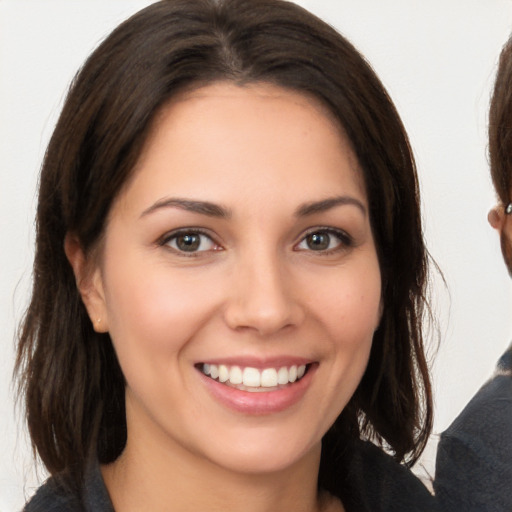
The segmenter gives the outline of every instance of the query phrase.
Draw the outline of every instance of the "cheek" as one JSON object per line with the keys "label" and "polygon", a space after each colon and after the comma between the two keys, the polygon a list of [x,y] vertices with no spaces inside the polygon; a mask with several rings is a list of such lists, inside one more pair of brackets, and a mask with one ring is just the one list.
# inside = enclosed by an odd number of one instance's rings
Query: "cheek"
{"label": "cheek", "polygon": [[325,378],[322,384],[322,394],[318,401],[326,412],[322,426],[327,430],[350,400],[362,378],[368,363],[374,333],[380,320],[381,288],[380,271],[377,263],[359,268],[345,269],[332,279],[319,284],[311,298],[311,310],[319,325],[323,325],[325,356],[320,367]]}
{"label": "cheek", "polygon": [[154,356],[167,352],[175,352],[181,349],[192,336],[197,327],[212,308],[208,300],[209,295],[198,284],[198,278],[192,274],[173,272],[156,264],[144,267],[144,271],[137,274],[133,270],[137,266],[123,263],[111,266],[107,275],[106,299],[110,334],[118,351],[134,350],[132,351],[154,350]]}
{"label": "cheek", "polygon": [[312,298],[311,303],[323,320],[329,327],[335,339],[339,340],[348,345],[358,345],[363,341],[371,338],[379,323],[381,314],[381,282],[380,273],[377,263],[363,270],[344,274],[337,279],[332,279],[325,283],[322,288],[318,287],[316,293]]}

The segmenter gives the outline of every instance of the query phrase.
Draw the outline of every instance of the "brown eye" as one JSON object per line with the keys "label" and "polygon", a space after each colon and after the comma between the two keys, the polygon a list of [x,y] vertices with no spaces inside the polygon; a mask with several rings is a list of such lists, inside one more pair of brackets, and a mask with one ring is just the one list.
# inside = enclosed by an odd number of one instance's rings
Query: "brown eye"
{"label": "brown eye", "polygon": [[327,233],[317,232],[319,233],[313,233],[308,235],[305,240],[308,248],[315,251],[327,250],[329,248],[331,240],[331,236]]}
{"label": "brown eye", "polygon": [[309,232],[300,242],[296,247],[297,250],[303,250],[319,252],[325,252],[350,247],[352,244],[352,240],[349,235],[342,231],[333,229],[317,229],[319,230]]}
{"label": "brown eye", "polygon": [[195,251],[199,248],[201,241],[201,237],[197,234],[183,234],[185,235],[180,235],[176,237],[176,244],[177,248],[183,251],[190,252]]}
{"label": "brown eye", "polygon": [[213,240],[210,237],[203,233],[191,231],[179,232],[172,235],[165,240],[164,244],[179,252],[188,253],[192,253],[215,250],[217,246]]}

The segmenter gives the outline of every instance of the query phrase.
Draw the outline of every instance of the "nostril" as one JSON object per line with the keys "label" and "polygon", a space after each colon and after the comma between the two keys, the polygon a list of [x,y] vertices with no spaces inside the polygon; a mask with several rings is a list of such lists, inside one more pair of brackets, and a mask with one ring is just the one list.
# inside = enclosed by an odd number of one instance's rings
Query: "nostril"
{"label": "nostril", "polygon": [[274,307],[269,307],[269,303],[261,307],[254,305],[243,305],[235,304],[228,307],[225,313],[226,322],[230,328],[238,332],[251,331],[256,331],[261,335],[269,335],[286,330],[293,329],[301,323],[304,315],[300,308],[291,302]]}

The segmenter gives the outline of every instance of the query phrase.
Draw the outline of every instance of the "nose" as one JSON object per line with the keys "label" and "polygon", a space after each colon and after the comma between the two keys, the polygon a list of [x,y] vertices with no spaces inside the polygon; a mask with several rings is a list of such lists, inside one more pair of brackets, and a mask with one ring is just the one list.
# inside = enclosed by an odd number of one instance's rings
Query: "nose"
{"label": "nose", "polygon": [[225,320],[229,327],[235,330],[251,330],[262,336],[268,336],[287,328],[296,327],[302,323],[305,315],[304,308],[299,299],[299,292],[290,272],[277,256],[253,255],[243,261],[238,263],[232,277],[232,286],[229,300],[225,308]]}

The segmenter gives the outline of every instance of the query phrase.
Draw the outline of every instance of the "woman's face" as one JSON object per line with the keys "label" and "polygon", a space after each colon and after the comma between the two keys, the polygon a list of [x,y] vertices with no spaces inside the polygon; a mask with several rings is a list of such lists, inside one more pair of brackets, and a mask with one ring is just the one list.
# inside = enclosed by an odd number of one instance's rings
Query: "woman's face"
{"label": "woman's face", "polygon": [[109,332],[125,376],[128,435],[127,450],[144,447],[145,453],[185,458],[243,472],[266,472],[284,469],[319,451],[322,437],[351,398],[364,372],[381,310],[381,277],[369,219],[367,199],[358,163],[340,129],[319,104],[302,95],[270,85],[236,86],[221,82],[184,94],[168,104],[158,117],[132,178],[115,202],[109,216],[100,263],[93,273],[94,293],[86,300],[89,310]]}

